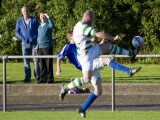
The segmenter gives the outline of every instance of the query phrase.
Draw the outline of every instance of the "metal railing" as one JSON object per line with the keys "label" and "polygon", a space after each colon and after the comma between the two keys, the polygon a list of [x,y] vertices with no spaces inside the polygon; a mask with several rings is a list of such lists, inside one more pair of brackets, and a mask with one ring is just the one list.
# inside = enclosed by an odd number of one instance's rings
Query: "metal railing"
{"label": "metal railing", "polygon": [[[0,56],[0,57],[3,61],[3,111],[6,112],[7,108],[7,104],[6,100],[7,102],[6,87],[6,64],[8,59],[16,59],[31,58],[55,58],[58,56],[56,55],[40,56],[9,56],[5,55],[7,56]],[[115,71],[112,67],[112,111],[115,111]],[[115,58],[125,58],[130,56],[124,55],[102,55],[99,57],[106,57],[114,59]],[[160,55],[138,55],[135,57],[140,58],[160,58]]]}

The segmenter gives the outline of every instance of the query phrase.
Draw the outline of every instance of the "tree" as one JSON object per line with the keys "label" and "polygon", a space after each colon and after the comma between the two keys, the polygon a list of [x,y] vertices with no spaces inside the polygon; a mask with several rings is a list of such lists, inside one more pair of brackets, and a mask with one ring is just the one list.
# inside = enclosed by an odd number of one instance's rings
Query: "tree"
{"label": "tree", "polygon": [[142,50],[145,49],[142,53],[153,53],[153,51],[158,54],[157,49],[160,49],[159,45],[160,39],[159,41],[160,36],[159,31],[160,33],[160,15],[159,17],[160,9],[160,4],[159,0],[138,0],[140,1],[134,0],[28,0],[13,0],[5,1],[7,0],[2,0],[2,5],[0,9],[0,34],[2,38],[0,36],[0,54],[3,55],[7,54],[10,55],[21,55],[21,41],[14,41],[13,37],[15,37],[15,27],[17,19],[21,16],[21,8],[24,4],[28,5],[31,15],[35,16],[39,18],[39,13],[42,11],[46,12],[50,15],[54,22],[56,27],[53,32],[53,38],[54,54],[57,54],[67,42],[66,36],[66,32],[73,29],[74,25],[80,20],[81,20],[83,12],[89,9],[93,10],[96,15],[96,20],[94,24],[93,24],[95,28],[99,31],[105,32],[114,35],[119,34],[123,37],[123,41],[117,45],[127,48],[131,47],[131,41],[133,36],[140,35],[145,38],[146,43]]}

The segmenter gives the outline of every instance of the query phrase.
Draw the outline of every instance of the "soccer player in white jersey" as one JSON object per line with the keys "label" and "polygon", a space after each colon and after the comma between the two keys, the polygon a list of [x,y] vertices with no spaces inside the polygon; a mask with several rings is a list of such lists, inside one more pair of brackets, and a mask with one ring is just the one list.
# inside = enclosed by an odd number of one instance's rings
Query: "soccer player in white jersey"
{"label": "soccer player in white jersey", "polygon": [[[79,61],[82,66],[82,71],[83,77],[78,77],[73,80],[72,83],[67,84],[63,86],[62,86],[60,95],[59,96],[61,101],[63,100],[69,89],[80,86],[87,83],[91,82],[94,88],[94,92],[90,95],[84,104],[78,110],[79,114],[80,112],[81,117],[85,117],[86,115],[86,111],[91,104],[93,103],[96,98],[102,94],[102,91],[101,78],[99,75],[99,71],[102,70],[104,63],[105,65],[107,61],[103,60],[95,62],[95,59],[99,57],[101,55],[105,53],[112,54],[119,54],[128,55],[132,57],[134,56],[135,57],[138,52],[137,48],[131,51],[130,51],[108,43],[105,43],[105,40],[119,40],[120,38],[118,35],[114,37],[106,33],[98,32],[91,26],[95,18],[95,14],[90,10],[87,10],[83,15],[82,20],[76,24],[73,30],[73,38],[75,43],[77,47],[77,57]],[[92,45],[92,41],[91,36],[94,36],[98,38],[102,39],[101,44]],[[141,69],[139,68],[134,70],[137,72]],[[91,80],[92,77],[95,77],[96,79]],[[97,64],[92,64],[95,63]]]}

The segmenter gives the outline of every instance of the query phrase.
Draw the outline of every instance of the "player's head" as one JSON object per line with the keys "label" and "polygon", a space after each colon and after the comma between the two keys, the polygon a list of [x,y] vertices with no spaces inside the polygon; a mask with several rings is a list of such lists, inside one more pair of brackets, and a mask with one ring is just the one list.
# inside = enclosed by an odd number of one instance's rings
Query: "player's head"
{"label": "player's head", "polygon": [[95,15],[93,11],[89,10],[88,10],[83,14],[82,21],[82,22],[86,23],[90,25],[92,24],[95,18]]}
{"label": "player's head", "polygon": [[70,43],[74,43],[72,33],[72,31],[68,31],[67,33],[67,37],[70,42]]}
{"label": "player's head", "polygon": [[25,6],[27,5],[23,6],[21,10],[22,14],[24,17],[24,18],[28,18],[29,16],[29,11],[27,6]]}

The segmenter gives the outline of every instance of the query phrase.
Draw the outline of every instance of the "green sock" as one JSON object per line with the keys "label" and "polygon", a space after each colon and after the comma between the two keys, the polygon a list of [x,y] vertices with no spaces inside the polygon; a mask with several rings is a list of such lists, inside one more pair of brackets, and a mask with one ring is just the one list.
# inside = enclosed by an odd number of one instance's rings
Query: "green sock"
{"label": "green sock", "polygon": [[123,55],[127,55],[131,56],[131,52],[128,50],[121,48],[118,46],[117,46],[110,44],[110,49],[108,53],[108,54],[112,54]]}
{"label": "green sock", "polygon": [[64,85],[64,89],[68,91],[70,89],[81,86],[81,85],[86,84],[86,83],[82,77],[78,77],[74,79],[71,83]]}

